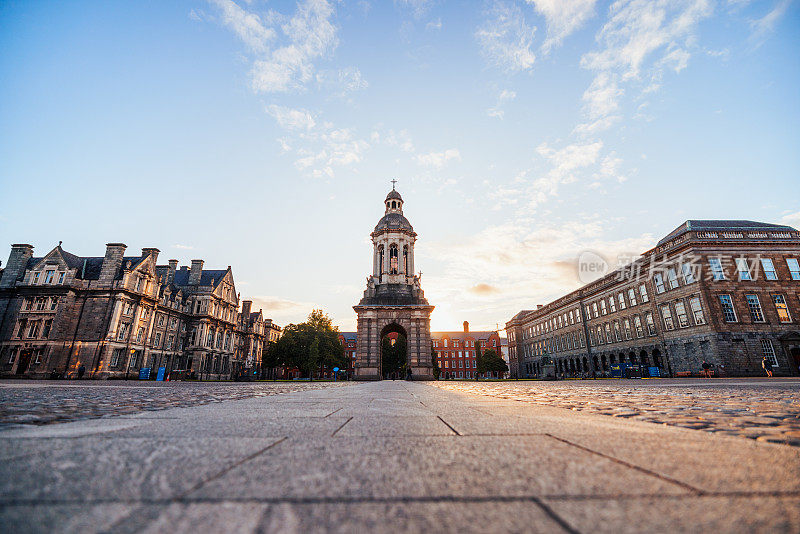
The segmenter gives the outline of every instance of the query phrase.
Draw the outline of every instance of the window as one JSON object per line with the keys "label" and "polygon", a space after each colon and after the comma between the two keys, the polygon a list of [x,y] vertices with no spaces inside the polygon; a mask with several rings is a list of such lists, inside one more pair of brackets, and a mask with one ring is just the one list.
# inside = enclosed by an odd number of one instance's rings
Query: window
{"label": "window", "polygon": [[49,319],[44,321],[42,336],[45,339],[49,337],[52,325],[52,319]]}
{"label": "window", "polygon": [[686,312],[685,305],[682,301],[678,301],[674,304],[679,327],[684,328],[688,327],[689,323],[688,316]]}
{"label": "window", "polygon": [[773,262],[770,258],[761,258],[760,260],[763,272],[766,280],[776,280],[778,279]]}
{"label": "window", "polygon": [[47,270],[45,274],[45,278],[44,283],[47,284],[52,284],[55,272],[51,270]]}
{"label": "window", "polygon": [[579,323],[581,322],[581,318],[580,309],[578,308],[576,308],[574,313],[575,313],[576,322]]}
{"label": "window", "polygon": [[774,294],[772,298],[775,305],[778,316],[781,323],[791,323],[791,318],[786,301],[784,296],[779,294]]}
{"label": "window", "polygon": [[631,327],[630,322],[628,318],[624,318],[623,323],[624,335],[626,340],[630,340],[632,337]]}
{"label": "window", "polygon": [[676,289],[679,285],[676,272],[674,268],[669,268],[667,272],[667,276],[670,289]]}
{"label": "window", "polygon": [[605,327],[606,343],[612,343],[613,341],[611,332],[611,328],[609,323],[605,323]]}
{"label": "window", "polygon": [[130,365],[128,365],[132,368],[137,366],[137,363],[139,359],[140,351],[138,350],[132,350],[131,352]]}
{"label": "window", "polygon": [[66,272],[62,271],[60,272],[59,273],[58,282],[56,283],[60,284],[63,284],[65,279]]}
{"label": "window", "polygon": [[628,291],[628,299],[630,303],[631,308],[632,307],[637,305],[636,292],[634,288],[629,288]]}
{"label": "window", "polygon": [[17,336],[18,338],[22,338],[27,325],[27,319],[20,319],[19,322],[17,330]]}
{"label": "window", "polygon": [[38,333],[39,323],[38,321],[31,321],[29,325],[28,330],[27,337],[31,338],[35,338],[36,337]]}
{"label": "window", "polygon": [[37,298],[36,301],[36,310],[38,311],[42,311],[45,309],[46,303],[46,299],[44,298]]}
{"label": "window", "polygon": [[647,325],[648,335],[655,336],[657,332],[656,328],[652,314],[649,311],[645,316],[645,321]]}
{"label": "window", "polygon": [[32,306],[33,302],[33,299],[27,298],[24,301],[23,306],[23,310],[30,310]]}
{"label": "window", "polygon": [[737,318],[733,304],[732,299],[730,295],[719,295],[719,298],[723,314],[724,320],[727,322],[737,322]]}
{"label": "window", "polygon": [[33,283],[34,285],[39,283],[39,281],[41,273],[39,272],[34,272]]}
{"label": "window", "polygon": [[618,320],[614,320],[614,332],[615,340],[618,342],[622,341],[622,338],[621,333],[620,324]]}
{"label": "window", "polygon": [[613,296],[611,296],[608,298],[608,302],[610,309],[612,313],[616,312],[616,307],[615,300]]}
{"label": "window", "polygon": [[160,345],[161,339],[161,333],[159,332],[157,332],[155,336],[154,346],[158,347]]}
{"label": "window", "polygon": [[598,307],[596,302],[595,301],[592,305],[594,319],[598,317]]}
{"label": "window", "polygon": [[596,332],[597,330],[597,341],[598,345],[602,345],[604,342],[602,326],[598,326]]}
{"label": "window", "polygon": [[790,276],[792,280],[800,280],[800,264],[796,258],[787,258],[786,261],[788,268],[790,272]]}
{"label": "window", "polygon": [[118,335],[118,339],[121,340],[125,339],[126,336],[130,325],[127,323],[120,323],[119,328]]}
{"label": "window", "polygon": [[749,264],[746,258],[735,258],[737,269],[739,273],[739,281],[747,281],[752,280],[750,271]]}
{"label": "window", "polygon": [[713,280],[717,281],[720,280],[725,280],[725,276],[723,266],[720,258],[709,258],[708,260],[712,275]]}
{"label": "window", "polygon": [[136,281],[135,287],[135,291],[140,291],[142,283],[142,278],[137,278]]}
{"label": "window", "polygon": [[174,341],[174,336],[175,335],[171,334],[168,336],[167,347],[165,348],[170,349],[174,348],[173,347]]}
{"label": "window", "polygon": [[636,331],[636,337],[639,338],[643,337],[644,333],[641,320],[639,315],[635,315],[633,318],[634,323],[634,327]]}
{"label": "window", "polygon": [[669,305],[661,305],[661,312],[664,324],[665,330],[669,331],[674,330],[675,326],[674,325],[673,319]]}
{"label": "window", "polygon": [[753,322],[764,322],[764,318],[762,310],[759,299],[757,295],[749,294],[751,295],[745,295],[750,313],[751,318]]}
{"label": "window", "polygon": [[[606,316],[607,312],[606,304],[605,300],[601,300],[600,303],[601,314]],[[613,299],[613,297],[610,298]]]}
{"label": "window", "polygon": [[762,339],[761,342],[762,348],[762,352],[763,356],[772,361],[773,367],[778,367],[778,363],[774,349],[774,347],[771,340],[767,339]]}
{"label": "window", "polygon": [[144,327],[139,327],[137,331],[136,337],[136,341],[137,343],[141,342],[144,334]]}
{"label": "window", "polygon": [[58,301],[58,298],[56,297],[51,297],[50,302],[50,309],[51,311],[56,309]]}
{"label": "window", "polygon": [[389,274],[398,274],[398,270],[399,266],[398,261],[398,249],[397,244],[392,243],[390,246],[389,252],[390,260],[390,269]]}
{"label": "window", "polygon": [[689,301],[690,307],[693,317],[694,321],[696,325],[701,325],[705,324],[704,313],[702,307],[701,302],[699,297],[692,297]]}
{"label": "window", "polygon": [[684,263],[681,267],[684,280],[684,284],[687,285],[695,282],[695,277],[690,264]]}
{"label": "window", "polygon": [[132,302],[126,302],[125,304],[124,302],[123,314],[126,315],[132,315],[134,307]]}
{"label": "window", "polygon": [[619,309],[622,310],[626,308],[626,304],[623,292],[620,292],[618,295]]}
{"label": "window", "polygon": [[665,292],[665,288],[662,275],[659,273],[657,273],[653,275],[653,280],[656,288],[656,292],[660,294]]}
{"label": "window", "polygon": [[644,283],[639,286],[639,291],[641,298],[641,302],[644,303],[649,302],[649,297],[647,291],[646,285]]}
{"label": "window", "polygon": [[10,350],[10,354],[8,362],[8,364],[13,364],[16,358],[17,353],[18,349],[17,347],[12,347]]}

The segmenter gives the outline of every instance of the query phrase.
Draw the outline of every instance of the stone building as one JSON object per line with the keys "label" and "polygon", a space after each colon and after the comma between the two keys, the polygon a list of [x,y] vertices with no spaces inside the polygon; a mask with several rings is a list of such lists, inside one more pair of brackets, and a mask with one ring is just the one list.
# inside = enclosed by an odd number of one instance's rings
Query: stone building
{"label": "stone building", "polygon": [[354,308],[358,316],[357,327],[358,344],[354,372],[355,379],[373,380],[382,378],[381,363],[381,340],[391,332],[403,335],[407,341],[407,365],[414,379],[433,379],[433,369],[430,353],[430,314],[433,308],[424,297],[419,276],[414,274],[414,246],[417,235],[403,213],[403,200],[400,194],[393,188],[385,198],[385,213],[371,234],[373,245],[373,271],[367,278],[367,287],[360,302]]}
{"label": "stone building", "polygon": [[720,376],[763,375],[762,358],[770,359],[777,375],[798,375],[800,363],[800,266],[800,232],[788,226],[737,220],[687,220],[632,263],[546,305],[519,312],[506,323],[512,376],[524,377],[543,376],[554,368],[545,366],[552,361],[558,374],[573,375],[603,374],[616,364],[636,364],[647,369],[657,367],[662,375],[680,376],[698,373],[706,360]]}
{"label": "stone building", "polygon": [[177,260],[170,260],[168,265],[157,265],[159,249],[146,247],[139,256],[126,256],[126,244],[108,243],[104,257],[79,257],[63,250],[59,245],[42,257],[33,257],[33,247],[26,244],[13,245],[9,259],[0,277],[0,376],[46,377],[53,373],[70,377],[117,378],[138,376],[140,368],[165,369],[209,379],[227,379],[238,364],[235,354],[238,301],[231,269],[206,270],[202,260],[193,260],[191,267],[178,267]]}
{"label": "stone building", "polygon": [[241,365],[233,371],[233,376],[244,375],[262,376],[267,370],[262,368],[262,359],[269,343],[277,342],[281,334],[281,328],[273,324],[271,319],[264,317],[262,309],[252,312],[252,301],[246,300],[242,302],[242,307],[237,326],[237,336],[236,359]]}
{"label": "stone building", "polygon": [[482,350],[493,349],[499,356],[501,352],[502,341],[497,331],[470,331],[468,321],[463,322],[463,331],[441,332],[432,332],[431,336],[434,350],[440,372],[440,378],[474,378],[477,371],[476,346]]}

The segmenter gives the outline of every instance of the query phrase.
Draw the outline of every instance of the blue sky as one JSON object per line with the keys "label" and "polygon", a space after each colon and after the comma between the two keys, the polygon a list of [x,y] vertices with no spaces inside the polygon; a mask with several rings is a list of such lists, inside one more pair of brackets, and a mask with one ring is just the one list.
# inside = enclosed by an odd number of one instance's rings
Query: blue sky
{"label": "blue sky", "polygon": [[213,1],[205,2],[2,2],[0,15],[0,243],[30,242],[42,254],[63,240],[65,249],[80,255],[102,255],[106,241],[123,241],[133,250],[157,245],[162,260],[203,258],[211,269],[232,265],[238,290],[280,324],[303,319],[312,307],[323,307],[344,330],[355,327],[351,306],[359,300],[371,263],[369,233],[384,211],[382,201],[394,176],[406,201],[405,212],[419,234],[416,263],[434,311],[433,329],[456,329],[466,319],[477,329],[502,324],[520,309],[545,302],[579,286],[574,260],[584,251],[594,251],[614,262],[642,252],[688,218],[739,218],[800,225],[800,3],[789,0],[653,0],[383,1]]}

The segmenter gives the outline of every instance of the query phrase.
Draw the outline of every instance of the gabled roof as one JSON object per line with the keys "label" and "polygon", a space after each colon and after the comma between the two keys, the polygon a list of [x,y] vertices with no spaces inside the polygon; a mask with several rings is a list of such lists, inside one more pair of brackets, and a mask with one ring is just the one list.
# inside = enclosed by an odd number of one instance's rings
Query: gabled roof
{"label": "gabled roof", "polygon": [[660,245],[690,231],[762,231],[766,230],[785,231],[797,231],[793,228],[785,225],[780,225],[747,220],[687,220],[659,241],[657,245]]}
{"label": "gabled roof", "polygon": [[[210,286],[215,287],[220,282],[227,272],[227,270],[209,270],[203,269],[202,271],[199,286]],[[185,267],[183,267],[175,272],[174,284],[177,286],[189,286],[188,282],[190,270]]]}
{"label": "gabled roof", "polygon": [[343,337],[346,341],[356,341],[357,337],[357,332],[339,332],[339,335]]}
{"label": "gabled roof", "polygon": [[482,339],[486,339],[498,333],[494,331],[471,331],[467,332],[459,331],[454,331],[450,332],[446,331],[444,332],[431,332],[431,339],[437,339],[445,337],[450,339],[461,340],[466,340],[467,338]]}

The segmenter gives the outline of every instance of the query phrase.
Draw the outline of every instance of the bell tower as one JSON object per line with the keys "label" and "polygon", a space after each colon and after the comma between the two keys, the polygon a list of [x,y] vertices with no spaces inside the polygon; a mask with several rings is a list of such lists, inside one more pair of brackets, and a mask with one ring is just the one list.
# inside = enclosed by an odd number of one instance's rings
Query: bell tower
{"label": "bell tower", "polygon": [[403,213],[403,198],[393,185],[397,182],[392,179],[393,187],[384,200],[385,211],[371,235],[373,246],[373,273],[367,277],[367,286],[362,299],[354,309],[358,315],[358,331],[357,354],[355,365],[355,379],[371,380],[384,378],[381,359],[381,339],[391,332],[405,336],[407,344],[406,363],[402,372],[409,373],[412,379],[433,379],[433,370],[430,346],[430,314],[434,308],[425,298],[421,286],[421,275],[414,275],[414,247],[417,235]]}

